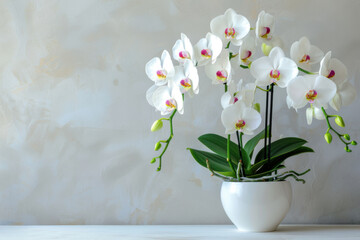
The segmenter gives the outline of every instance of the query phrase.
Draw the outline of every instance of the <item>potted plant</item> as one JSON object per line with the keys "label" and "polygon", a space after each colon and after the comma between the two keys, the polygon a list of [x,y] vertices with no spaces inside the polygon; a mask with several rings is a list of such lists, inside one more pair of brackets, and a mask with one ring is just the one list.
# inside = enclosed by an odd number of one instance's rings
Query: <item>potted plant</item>
{"label": "potted plant", "polygon": [[[299,109],[306,106],[306,120],[309,125],[314,118],[324,121],[327,126],[324,136],[326,142],[330,144],[334,135],[344,144],[345,152],[351,152],[350,145],[357,145],[356,141],[350,139],[349,134],[340,133],[335,127],[334,123],[340,127],[345,127],[344,121],[340,115],[328,113],[330,107],[337,111],[344,105],[350,104],[356,96],[356,92],[347,79],[347,69],[341,61],[331,57],[331,52],[325,54],[305,37],[293,43],[290,50],[290,57],[286,57],[281,47],[283,42],[274,33],[274,17],[263,11],[259,13],[256,25],[252,28],[248,20],[229,8],[225,14],[214,18],[210,24],[211,31],[193,46],[185,34],[181,34],[181,38],[175,42],[172,51],[173,59],[179,63],[175,67],[169,52],[164,50],[160,58],[156,57],[150,60],[145,66],[146,74],[155,84],[146,92],[147,102],[164,115],[171,115],[155,120],[150,131],[156,131],[162,128],[164,120],[169,122],[170,134],[167,139],[158,141],[155,145],[155,151],[160,151],[159,155],[151,160],[151,163],[159,162],[157,170],[161,170],[162,159],[173,137],[173,119],[176,113],[183,114],[185,93],[191,97],[199,93],[199,83],[198,68],[204,66],[206,75],[211,79],[212,83],[224,87],[224,93],[221,98],[222,111],[221,120],[225,128],[225,137],[217,134],[205,134],[199,137],[199,141],[211,151],[205,151],[188,148],[193,158],[202,166],[208,169],[212,175],[223,179],[221,198],[225,212],[240,231],[273,231],[284,218],[290,206],[292,194],[291,185],[286,179],[290,177],[298,181],[305,183],[301,176],[307,173],[310,169],[300,172],[285,169],[285,160],[295,155],[314,151],[306,145],[307,141],[296,137],[282,138],[272,141],[273,104],[275,91],[287,91],[286,101],[289,108]],[[253,79],[240,80],[232,74],[234,66],[249,70]],[[255,91],[262,91],[265,95],[265,117],[260,116],[260,104],[255,101]],[[254,136],[245,143],[242,138],[244,134]],[[320,63],[318,72],[312,72],[313,65]],[[262,55],[256,58],[256,48],[261,48]],[[261,149],[255,153],[255,147],[259,144],[263,145]],[[255,135],[262,122],[264,129]],[[231,136],[235,136],[236,142],[231,141]],[[239,47],[235,51],[229,47]]]}

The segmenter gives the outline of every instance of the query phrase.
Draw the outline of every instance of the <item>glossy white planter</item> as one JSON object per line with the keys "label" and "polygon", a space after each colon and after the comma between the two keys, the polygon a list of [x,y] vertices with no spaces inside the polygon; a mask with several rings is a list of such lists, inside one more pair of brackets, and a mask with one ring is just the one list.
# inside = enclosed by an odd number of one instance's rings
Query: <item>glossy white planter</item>
{"label": "glossy white planter", "polygon": [[227,215],[240,232],[262,232],[275,231],[277,227],[285,217],[290,207],[292,199],[292,191],[290,182],[286,181],[279,182],[223,182],[221,189],[221,199],[223,207]]}

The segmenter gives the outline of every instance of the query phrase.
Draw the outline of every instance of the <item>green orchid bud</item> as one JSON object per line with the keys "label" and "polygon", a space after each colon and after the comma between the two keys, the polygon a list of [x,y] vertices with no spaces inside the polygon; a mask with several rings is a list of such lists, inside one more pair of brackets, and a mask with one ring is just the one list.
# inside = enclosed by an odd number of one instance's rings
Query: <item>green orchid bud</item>
{"label": "green orchid bud", "polygon": [[159,130],[163,127],[163,123],[162,120],[158,119],[160,120],[156,120],[152,125],[151,128],[151,132],[154,132]]}
{"label": "green orchid bud", "polygon": [[155,145],[154,150],[157,151],[161,148],[161,143],[159,142],[158,141]]}
{"label": "green orchid bud", "polygon": [[343,135],[344,139],[349,140],[350,140],[350,135],[349,134],[345,134]]}
{"label": "green orchid bud", "polygon": [[264,43],[263,42],[261,48],[264,55],[267,56],[268,56],[273,47],[268,45]]}
{"label": "green orchid bud", "polygon": [[260,104],[259,103],[255,103],[253,107],[256,111],[260,113]]}
{"label": "green orchid bud", "polygon": [[348,146],[346,145],[344,148],[347,153],[349,150]]}
{"label": "green orchid bud", "polygon": [[351,145],[357,145],[357,142],[355,141],[351,141]]}
{"label": "green orchid bud", "polygon": [[335,123],[339,126],[341,127],[345,127],[345,124],[342,117],[341,116],[337,116],[335,119]]}
{"label": "green orchid bud", "polygon": [[328,131],[324,136],[325,139],[328,144],[330,144],[332,141],[332,136]]}
{"label": "green orchid bud", "polygon": [[156,158],[155,157],[149,162],[152,164],[156,162]]}

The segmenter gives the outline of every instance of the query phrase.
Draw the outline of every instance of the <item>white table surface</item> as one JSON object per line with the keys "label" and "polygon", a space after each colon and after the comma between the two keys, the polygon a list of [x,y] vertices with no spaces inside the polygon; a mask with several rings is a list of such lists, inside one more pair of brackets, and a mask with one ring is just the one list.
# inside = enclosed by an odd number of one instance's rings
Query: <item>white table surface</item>
{"label": "white table surface", "polygon": [[303,240],[312,239],[316,240],[321,239],[337,239],[341,240],[354,239],[360,239],[360,225],[281,225],[276,232],[262,233],[244,233],[238,232],[234,226],[230,225],[148,225],[144,226],[136,225],[120,225],[114,226],[85,225],[81,226],[0,226],[0,240],[11,240],[15,239],[24,240],[44,240],[58,239],[65,240],[111,240],[128,239],[132,240],[149,239],[179,240],[182,239],[204,239],[208,240],[237,239],[255,239],[278,240]]}

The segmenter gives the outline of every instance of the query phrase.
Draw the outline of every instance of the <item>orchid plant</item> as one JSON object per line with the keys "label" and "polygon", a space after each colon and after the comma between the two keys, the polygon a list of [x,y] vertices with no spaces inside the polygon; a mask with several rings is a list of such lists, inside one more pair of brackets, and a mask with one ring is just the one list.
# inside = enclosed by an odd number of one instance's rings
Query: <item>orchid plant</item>
{"label": "orchid plant", "polygon": [[[309,169],[301,173],[294,171],[278,171],[285,168],[284,161],[292,156],[314,150],[305,146],[306,140],[294,137],[286,137],[272,142],[272,127],[274,94],[276,87],[287,92],[286,100],[288,107],[297,110],[306,106],[306,121],[310,125],[313,119],[325,120],[327,127],[324,136],[327,143],[331,144],[333,135],[338,137],[343,144],[346,152],[351,152],[350,145],[357,145],[356,141],[350,139],[349,134],[340,133],[330,120],[334,119],[335,124],[345,128],[344,120],[339,114],[328,114],[329,106],[338,112],[342,106],[348,105],[356,98],[356,92],[347,77],[347,69],[341,61],[332,57],[330,51],[325,55],[319,48],[311,44],[309,38],[303,37],[291,45],[289,58],[282,49],[283,42],[274,31],[275,22],[273,16],[263,11],[259,13],[255,28],[251,28],[248,19],[229,8],[225,14],[214,18],[210,24],[211,31],[194,45],[184,33],[175,43],[172,50],[172,57],[178,63],[175,67],[168,51],[164,50],[160,58],[156,57],[150,60],[145,67],[146,74],[155,83],[146,93],[147,102],[163,115],[171,115],[156,120],[151,127],[151,131],[161,130],[164,120],[169,122],[170,134],[167,139],[158,141],[155,145],[155,151],[162,150],[160,154],[152,159],[151,163],[159,162],[157,170],[161,170],[162,159],[174,135],[173,128],[173,119],[176,113],[184,114],[184,100],[186,92],[191,97],[199,93],[199,82],[198,67],[204,66],[206,75],[215,85],[223,85],[225,91],[221,98],[222,111],[221,118],[226,137],[215,134],[206,134],[199,137],[199,141],[212,151],[211,152],[188,148],[195,160],[214,175],[228,181],[282,181],[291,176],[298,181],[305,182],[300,176],[311,170]],[[260,104],[254,101],[256,90],[263,91],[266,96],[264,124],[264,129],[243,144],[243,135],[253,135],[261,124]],[[248,70],[254,79],[236,80],[233,69],[234,65]],[[265,146],[254,155],[254,148],[262,141]],[[260,45],[263,56],[256,58],[256,50]],[[312,72],[315,65],[321,63],[318,72]],[[236,135],[236,143],[231,140],[232,134]],[[238,47],[237,51],[231,50],[230,46]]]}

